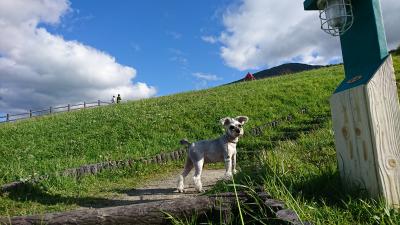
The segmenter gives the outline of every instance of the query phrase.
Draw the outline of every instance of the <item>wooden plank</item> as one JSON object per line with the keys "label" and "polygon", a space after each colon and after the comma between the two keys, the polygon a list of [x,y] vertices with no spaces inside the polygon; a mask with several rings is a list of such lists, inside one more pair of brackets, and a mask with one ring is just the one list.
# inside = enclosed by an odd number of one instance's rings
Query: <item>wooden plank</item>
{"label": "wooden plank", "polygon": [[369,119],[365,102],[366,102],[364,88],[365,87],[362,86],[335,94],[331,99],[332,116],[335,134],[335,141],[339,170],[342,178],[348,189],[363,189],[368,191],[371,196],[379,197],[379,186],[377,181],[377,177],[375,169],[374,151],[372,147],[371,136],[371,130],[369,126]]}
{"label": "wooden plank", "polygon": [[372,138],[374,146],[376,150],[376,162],[379,166],[377,169],[383,196],[387,199],[389,205],[393,205],[399,208],[400,200],[400,110],[394,70],[391,57],[389,57],[376,74],[367,85],[366,90],[367,98],[371,120]]}
{"label": "wooden plank", "polygon": [[383,197],[387,200],[388,204],[395,207],[399,207],[400,193],[399,189],[400,183],[400,110],[391,58],[388,58],[367,85],[359,86],[333,95],[331,99],[331,106],[333,125],[339,170],[343,181],[347,188],[357,188],[366,189],[371,196],[376,198]]}

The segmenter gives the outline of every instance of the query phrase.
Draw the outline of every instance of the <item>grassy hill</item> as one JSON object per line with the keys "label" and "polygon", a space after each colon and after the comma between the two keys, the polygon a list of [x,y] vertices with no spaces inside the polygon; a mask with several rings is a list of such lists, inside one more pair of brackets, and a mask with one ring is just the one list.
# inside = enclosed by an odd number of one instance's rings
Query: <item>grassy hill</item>
{"label": "grassy hill", "polygon": [[[290,206],[298,211],[302,218],[324,224],[331,220],[333,224],[376,223],[393,216],[400,217],[397,213],[383,211],[379,204],[365,199],[357,200],[341,193],[336,166],[336,159],[330,121],[329,98],[343,77],[343,69],[340,65],[300,73],[256,81],[239,83],[205,90],[174,95],[67,113],[0,125],[0,185],[36,174],[43,174],[90,163],[153,155],[162,152],[171,151],[179,147],[179,140],[185,137],[192,140],[216,137],[222,133],[219,119],[228,116],[247,115],[250,119],[244,131],[289,114],[296,116],[292,124],[285,124],[276,129],[266,129],[261,136],[247,135],[239,142],[238,148],[242,151],[260,151],[263,155],[248,156],[258,159],[257,164],[238,162],[244,172],[238,177],[238,181],[249,185],[262,182],[273,195],[286,201]],[[131,186],[133,177],[140,178],[160,173],[173,167],[166,166],[165,168],[151,167],[112,172],[106,172],[96,176],[90,176],[77,181],[70,178],[53,177],[27,192],[0,196],[0,215],[17,215],[69,209],[79,207],[82,202],[100,201],[108,195],[116,195],[114,190]],[[394,56],[397,82],[400,82],[400,56]],[[299,108],[307,108],[310,114],[298,115]],[[316,121],[316,115],[323,120]],[[242,153],[241,160],[246,160]]]}
{"label": "grassy hill", "polygon": [[88,163],[103,161],[107,159],[119,159],[127,157],[137,157],[151,155],[164,151],[169,151],[178,147],[179,140],[186,137],[191,140],[214,137],[222,132],[218,119],[228,116],[246,115],[250,117],[249,127],[251,127],[284,114],[293,113],[301,107],[307,107],[315,111],[328,111],[327,99],[342,78],[342,70],[339,66],[323,70],[307,72],[299,76],[287,76],[261,81],[239,84],[200,91],[138,101],[124,104],[50,116],[1,125],[0,134],[0,183],[10,182],[29,175],[49,171],[55,171]]}
{"label": "grassy hill", "polygon": [[[318,69],[325,66],[317,65],[311,65],[299,63],[287,63],[278,66],[267,69],[254,73],[253,75],[257,80],[261,79],[270,78],[276,76],[284,75],[287,74],[291,74],[309,70]],[[241,82],[245,80],[244,78],[240,79],[231,83],[236,83]]]}

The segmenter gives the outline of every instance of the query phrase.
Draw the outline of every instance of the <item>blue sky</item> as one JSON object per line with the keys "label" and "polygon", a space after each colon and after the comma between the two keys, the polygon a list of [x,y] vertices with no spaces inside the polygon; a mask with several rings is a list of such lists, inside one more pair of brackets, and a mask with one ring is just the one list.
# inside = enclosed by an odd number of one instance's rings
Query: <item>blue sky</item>
{"label": "blue sky", "polygon": [[[341,62],[341,53],[339,39],[330,36],[321,31],[317,12],[303,11],[303,1],[283,0],[279,1],[269,0],[167,0],[130,1],[122,0],[0,0],[0,88],[0,112],[25,112],[30,109],[40,109],[52,106],[71,104],[87,101],[110,100],[112,95],[121,93],[123,100],[133,100],[213,87],[240,79],[248,72],[253,72],[290,62],[298,62],[310,64],[325,64]],[[386,32],[389,48],[397,47],[400,42],[400,27],[397,23],[400,19],[400,0],[381,0]]]}
{"label": "blue sky", "polygon": [[[137,70],[136,81],[144,82],[157,88],[157,95],[164,95],[213,86],[239,79],[245,73],[224,65],[224,61],[220,58],[217,47],[202,40],[202,36],[219,33],[223,28],[220,18],[229,1],[204,0],[200,1],[109,1],[89,1],[71,0],[71,8],[75,10],[64,17],[61,24],[57,26],[47,26],[48,30],[53,33],[62,35],[65,39],[74,40],[93,46],[114,56],[119,63],[131,66]],[[214,75],[218,77],[207,82],[194,76],[197,73]]]}

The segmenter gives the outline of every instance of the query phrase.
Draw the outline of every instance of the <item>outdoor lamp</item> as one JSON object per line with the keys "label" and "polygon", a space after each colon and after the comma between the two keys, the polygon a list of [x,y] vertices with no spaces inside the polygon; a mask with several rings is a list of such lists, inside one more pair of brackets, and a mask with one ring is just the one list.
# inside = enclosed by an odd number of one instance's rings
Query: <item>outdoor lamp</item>
{"label": "outdoor lamp", "polygon": [[330,34],[334,36],[338,36],[344,33],[352,26],[353,22],[353,17],[352,6],[350,0],[317,0],[317,6],[319,10],[319,15],[321,22],[321,29]]}

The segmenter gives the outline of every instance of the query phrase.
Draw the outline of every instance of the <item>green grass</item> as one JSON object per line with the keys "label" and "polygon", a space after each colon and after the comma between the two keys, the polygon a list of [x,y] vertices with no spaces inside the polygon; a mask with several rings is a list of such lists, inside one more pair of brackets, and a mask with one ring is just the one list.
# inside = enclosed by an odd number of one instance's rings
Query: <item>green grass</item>
{"label": "green grass", "polygon": [[326,69],[253,82],[243,83],[206,90],[138,101],[124,104],[50,116],[35,119],[0,125],[0,184],[13,181],[37,173],[44,173],[110,159],[123,159],[129,157],[137,157],[154,155],[160,152],[173,150],[179,147],[179,140],[186,137],[192,140],[215,137],[221,133],[219,119],[229,115],[234,116],[243,114],[251,117],[248,127],[252,127],[274,118],[278,118],[283,114],[294,113],[301,107],[305,106],[314,111],[328,111],[327,99],[341,78],[342,67],[332,67]]}
{"label": "green grass", "polygon": [[[276,128],[266,128],[261,136],[246,135],[239,143],[239,157],[243,172],[237,176],[236,182],[252,187],[258,184],[264,184],[268,191],[276,198],[284,200],[299,213],[302,218],[321,224],[344,224],[367,223],[371,224],[399,222],[397,213],[385,210],[382,204],[357,195],[345,195],[341,189],[337,169],[330,117],[314,120],[315,116],[329,116],[329,98],[336,87],[343,78],[343,69],[340,65],[301,73],[257,81],[234,84],[205,90],[149,99],[122,104],[44,117],[35,119],[0,125],[0,185],[32,175],[48,173],[90,163],[128,158],[137,158],[173,150],[179,147],[179,140],[185,137],[191,140],[217,137],[222,132],[219,119],[228,116],[246,115],[251,119],[244,129],[248,131],[252,128],[289,114],[294,115],[294,122],[285,123]],[[71,209],[91,204],[100,205],[109,204],[112,198],[120,196],[116,190],[132,188],[147,177],[164,176],[182,166],[179,162],[162,167],[152,166],[105,172],[95,176],[88,176],[78,180],[70,178],[52,176],[49,180],[21,191],[0,196],[0,215],[21,215]],[[400,83],[400,56],[394,56],[396,79]],[[297,113],[301,107],[306,107],[310,113],[305,115]],[[245,153],[245,151],[261,151],[262,153]],[[224,185],[218,189],[229,188]]]}

